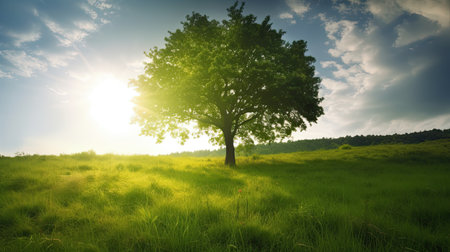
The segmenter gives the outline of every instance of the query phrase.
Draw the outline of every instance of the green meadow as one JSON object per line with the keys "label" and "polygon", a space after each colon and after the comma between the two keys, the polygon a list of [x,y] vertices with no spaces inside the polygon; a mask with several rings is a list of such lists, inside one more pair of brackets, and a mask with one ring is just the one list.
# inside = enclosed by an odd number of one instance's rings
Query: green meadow
{"label": "green meadow", "polygon": [[338,149],[270,155],[258,155],[237,158],[237,167],[231,168],[223,165],[223,158],[198,158],[190,157],[97,155],[89,152],[71,155],[4,157],[0,158],[0,251],[450,251],[450,139],[406,145],[401,144],[360,147],[343,146]]}

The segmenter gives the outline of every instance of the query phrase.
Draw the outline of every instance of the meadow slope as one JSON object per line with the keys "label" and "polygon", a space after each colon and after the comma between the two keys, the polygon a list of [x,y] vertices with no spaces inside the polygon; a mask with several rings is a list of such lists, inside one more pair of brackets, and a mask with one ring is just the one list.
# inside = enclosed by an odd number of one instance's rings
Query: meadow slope
{"label": "meadow slope", "polygon": [[271,155],[264,155],[238,158],[236,169],[222,166],[223,158],[207,158],[100,155],[82,153],[77,155],[5,157],[0,158],[0,251],[7,251],[403,251],[450,251],[450,139],[406,145],[384,145]]}

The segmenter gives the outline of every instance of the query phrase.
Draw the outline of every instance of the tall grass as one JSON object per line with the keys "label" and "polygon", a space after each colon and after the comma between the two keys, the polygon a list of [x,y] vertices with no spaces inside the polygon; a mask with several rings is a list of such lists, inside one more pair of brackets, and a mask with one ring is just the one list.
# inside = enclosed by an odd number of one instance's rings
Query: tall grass
{"label": "tall grass", "polygon": [[252,251],[448,251],[450,230],[450,140],[442,140],[412,145],[384,145],[368,147],[355,147],[324,151],[305,152],[238,158],[238,168],[231,169],[222,165],[222,159],[100,155],[91,152],[85,155],[2,157],[0,163],[0,250],[7,251]]}

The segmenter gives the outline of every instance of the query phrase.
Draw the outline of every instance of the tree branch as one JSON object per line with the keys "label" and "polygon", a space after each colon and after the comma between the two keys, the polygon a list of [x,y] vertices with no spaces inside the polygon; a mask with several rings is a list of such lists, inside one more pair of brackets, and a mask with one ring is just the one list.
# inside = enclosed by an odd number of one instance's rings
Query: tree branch
{"label": "tree branch", "polygon": [[247,123],[257,118],[258,116],[258,115],[256,112],[254,115],[249,118],[245,120],[240,123],[239,122],[238,118],[237,120],[232,133],[234,137],[237,132],[238,128]]}

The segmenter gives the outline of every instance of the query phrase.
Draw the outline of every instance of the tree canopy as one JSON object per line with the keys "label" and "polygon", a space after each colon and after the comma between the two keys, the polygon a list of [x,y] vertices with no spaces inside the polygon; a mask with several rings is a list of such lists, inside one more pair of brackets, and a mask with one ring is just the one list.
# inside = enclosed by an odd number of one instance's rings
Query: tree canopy
{"label": "tree canopy", "polygon": [[[290,136],[296,129],[305,130],[308,123],[316,122],[318,117],[324,113],[320,103],[323,99],[318,96],[320,78],[314,76],[314,57],[305,55],[308,46],[304,40],[287,42],[282,39],[284,31],[272,29],[269,16],[259,23],[254,15],[243,15],[244,3],[240,5],[236,2],[228,10],[228,19],[221,22],[195,12],[187,16],[181,29],[169,33],[165,40],[164,48],[154,48],[145,53],[150,60],[145,67],[145,73],[130,82],[140,95],[135,98],[136,121],[142,128],[142,134],[157,137],[158,141],[162,141],[167,133],[183,142],[192,135],[207,134],[213,143],[224,144],[226,149],[225,165],[235,165],[234,140],[247,144],[277,141]],[[189,127],[195,122],[195,127]]]}

